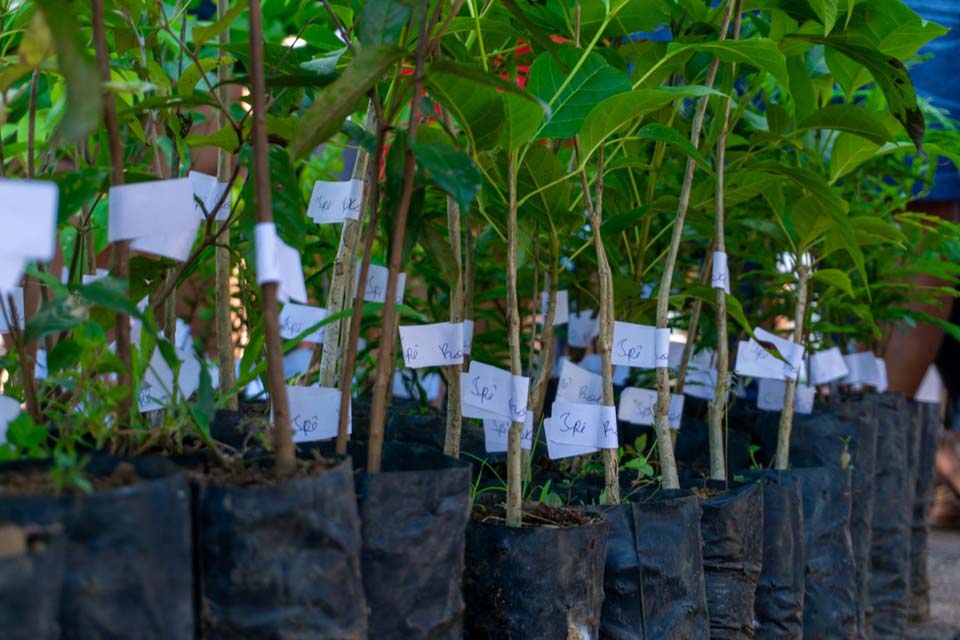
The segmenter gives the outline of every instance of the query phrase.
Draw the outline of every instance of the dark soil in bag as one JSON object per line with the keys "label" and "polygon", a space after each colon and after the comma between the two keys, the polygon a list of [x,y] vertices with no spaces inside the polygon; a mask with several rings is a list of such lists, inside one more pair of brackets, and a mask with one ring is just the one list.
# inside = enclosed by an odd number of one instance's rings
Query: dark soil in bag
{"label": "dark soil in bag", "polygon": [[604,591],[604,569],[608,525],[603,517],[595,513],[571,509],[560,509],[537,503],[525,503],[524,509],[525,526],[518,528],[504,527],[501,510],[476,511],[467,530],[466,563],[464,590],[467,606],[465,638],[471,640],[591,640],[597,638]]}
{"label": "dark soil in bag", "polygon": [[911,497],[914,491],[908,472],[908,431],[915,425],[902,395],[886,393],[878,396],[878,427],[877,461],[871,547],[870,594],[872,608],[871,637],[877,640],[899,639],[903,637],[910,608],[909,578],[910,574],[910,542],[913,507]]}
{"label": "dark soil in bag", "polygon": [[[60,636],[60,629],[57,621],[65,568],[65,540],[59,528],[51,527],[39,529],[0,525],[0,638],[7,640],[57,640]],[[22,545],[20,549],[13,548]]]}
{"label": "dark soil in bag", "polygon": [[763,561],[755,597],[756,639],[801,640],[803,636],[803,624],[805,577],[805,558],[802,489],[800,482],[790,471],[762,470],[751,470],[738,473],[747,479],[763,482]]}
{"label": "dark soil in bag", "polygon": [[825,638],[851,639],[856,637],[857,599],[853,555],[849,526],[850,519],[851,483],[849,470],[829,467],[791,469],[791,474],[799,479],[802,488],[804,541],[806,570],[803,619],[804,639],[821,640]]}
{"label": "dark soil in bag", "polygon": [[342,462],[322,472],[275,484],[261,484],[271,471],[250,469],[249,484],[236,476],[221,484],[206,483],[197,488],[199,555],[203,594],[202,605],[206,637],[213,639],[251,638],[284,640],[303,639],[352,639],[366,636],[366,613],[360,568],[360,528],[350,462]]}
{"label": "dark soil in bag", "polygon": [[49,462],[17,462],[2,466],[0,476],[0,523],[61,527],[64,533],[65,543],[63,583],[57,619],[63,640],[161,639],[180,640],[194,637],[194,583],[190,487],[187,479],[174,464],[162,459],[94,456],[84,470],[96,489],[93,493],[61,496],[27,494],[49,482]]}
{"label": "dark soil in bag", "polygon": [[749,639],[754,637],[754,602],[757,585],[761,573],[763,549],[763,496],[761,485],[730,483],[728,490],[723,482],[707,481],[688,486],[699,496],[702,510],[701,525],[705,587],[709,615],[711,639]]}
{"label": "dark soil in bag", "polygon": [[705,638],[709,636],[709,624],[704,583],[700,526],[701,511],[698,498],[686,491],[654,490],[630,496],[631,504],[593,508],[607,516],[609,524],[604,575],[604,596],[599,637],[610,640],[653,640],[661,638]]}
{"label": "dark soil in bag", "polygon": [[[434,450],[414,445],[394,443],[384,446],[382,471],[376,474],[359,473],[355,476],[362,530],[362,568],[364,589],[370,611],[369,636],[376,639],[433,640],[462,637],[464,608],[462,592],[465,534],[471,504],[470,463],[445,456]],[[355,461],[366,461],[366,451],[358,446],[354,448]]]}
{"label": "dark soil in bag", "polygon": [[929,596],[930,584],[927,565],[929,525],[928,520],[932,497],[934,478],[934,462],[942,431],[941,408],[939,404],[925,403],[918,403],[921,416],[921,430],[919,434],[918,460],[912,526],[910,553],[910,587],[912,595],[912,606],[911,615],[914,620],[923,621],[930,618],[930,605]]}

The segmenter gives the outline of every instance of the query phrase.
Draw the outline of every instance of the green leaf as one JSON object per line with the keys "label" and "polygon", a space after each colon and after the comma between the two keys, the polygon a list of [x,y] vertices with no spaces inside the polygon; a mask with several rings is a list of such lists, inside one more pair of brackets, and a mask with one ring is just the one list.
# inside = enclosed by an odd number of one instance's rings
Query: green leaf
{"label": "green leaf", "polygon": [[83,350],[80,344],[74,340],[68,338],[58,342],[54,348],[47,356],[47,364],[48,372],[52,374],[73,367],[78,361]]}
{"label": "green leaf", "polygon": [[613,95],[631,90],[630,82],[625,74],[611,66],[598,53],[590,53],[576,72],[573,72],[583,53],[576,49],[565,48],[557,51],[557,58],[547,52],[538,56],[531,67],[527,83],[527,90],[548,104],[553,111],[536,133],[536,138],[570,138],[578,133],[586,117],[597,103]]}
{"label": "green leaf", "polygon": [[503,104],[501,97],[493,87],[476,82],[462,73],[449,73],[432,67],[427,78],[427,88],[431,95],[448,111],[461,126],[469,141],[471,149],[476,150],[488,149],[496,144],[504,121]]}
{"label": "green leaf", "polygon": [[296,158],[304,156],[338,132],[343,122],[356,108],[359,101],[403,54],[401,49],[394,47],[373,47],[361,51],[350,63],[338,78],[318,91],[317,97],[302,116],[297,137],[290,143],[290,152]]}
{"label": "green leaf", "polygon": [[692,158],[705,169],[712,172],[712,171],[706,159],[693,145],[688,139],[679,133],[676,129],[660,123],[651,123],[644,126],[637,132],[637,136],[641,138],[647,138],[663,142],[676,147]]}
{"label": "green leaf", "polygon": [[509,150],[515,150],[532,140],[544,119],[544,110],[540,105],[513,94],[503,94],[504,125],[501,131],[501,143]]}
{"label": "green leaf", "polygon": [[104,307],[112,311],[125,314],[137,319],[142,319],[143,315],[136,305],[127,295],[127,282],[114,277],[108,276],[78,287],[77,292],[82,298],[90,302]]}
{"label": "green leaf", "polygon": [[934,22],[923,18],[907,6],[904,2],[887,0],[860,0],[849,17],[849,25],[846,31],[847,35],[861,38],[884,55],[902,60],[911,58],[927,43],[946,34],[949,30]]}
{"label": "green leaf", "polygon": [[45,304],[27,321],[25,331],[25,340],[30,341],[37,340],[46,336],[68,330],[86,321],[88,314],[88,307],[82,303],[77,296],[72,295],[67,297],[57,298]]}
{"label": "green leaf", "polygon": [[730,63],[735,62],[757,68],[773,76],[783,88],[790,88],[790,80],[786,65],[786,59],[774,41],[764,38],[752,38],[743,40],[728,40],[697,43],[671,43],[668,47],[668,56],[674,56],[691,50],[705,52],[713,55],[723,62]]}
{"label": "green leaf", "polygon": [[326,52],[319,56],[308,61],[301,63],[301,68],[325,76],[334,74],[338,63],[341,57],[348,51],[347,47],[343,47],[332,51]]}
{"label": "green leaf", "polygon": [[248,0],[231,0],[229,8],[223,18],[206,27],[194,26],[192,30],[192,37],[195,48],[198,51],[206,43],[218,37],[229,28],[239,16],[248,6]]}
{"label": "green leaf", "polygon": [[830,104],[807,117],[798,124],[798,130],[813,129],[822,129],[839,131],[854,134],[873,142],[878,145],[894,141],[896,136],[894,128],[896,124],[886,112],[878,112],[848,104]]}
{"label": "green leaf", "polygon": [[482,175],[469,156],[445,144],[419,143],[411,146],[418,163],[435,183],[452,197],[464,212],[468,210],[482,185]]}
{"label": "green leaf", "polygon": [[236,153],[239,148],[239,140],[235,129],[231,125],[226,125],[217,131],[207,135],[189,135],[184,139],[184,143],[191,148],[214,147],[220,148],[230,153]]}
{"label": "green leaf", "polygon": [[854,294],[851,281],[848,275],[840,269],[829,268],[816,270],[813,274],[813,281],[820,282],[839,288],[850,296],[854,298]]}
{"label": "green leaf", "polygon": [[869,141],[859,136],[848,133],[841,133],[835,139],[831,150],[830,161],[830,173],[831,183],[836,181],[840,177],[852,171],[864,162],[874,157],[881,145]]}
{"label": "green leaf", "polygon": [[823,32],[825,37],[830,34],[836,22],[838,11],[837,0],[806,0],[824,27]]}
{"label": "green leaf", "polygon": [[56,173],[53,177],[59,188],[58,225],[64,224],[85,205],[91,205],[94,197],[98,194],[106,191],[107,170],[93,167],[87,167],[75,171]]}
{"label": "green leaf", "polygon": [[52,35],[57,54],[59,68],[67,83],[67,108],[63,123],[63,134],[70,142],[80,142],[99,125],[102,112],[102,96],[99,90],[101,79],[94,62],[87,52],[86,35],[82,32],[80,23],[76,18],[72,5],[64,0],[37,0],[36,4],[40,7]]}
{"label": "green leaf", "polygon": [[361,42],[365,47],[394,45],[398,43],[400,33],[412,14],[411,0],[366,0],[357,18],[357,31]]}
{"label": "green leaf", "polygon": [[180,76],[177,82],[177,94],[182,98],[186,98],[192,95],[197,84],[206,73],[216,68],[222,64],[231,64],[235,59],[226,55],[220,58],[207,58],[199,60],[199,65],[195,62],[190,64],[183,72]]}

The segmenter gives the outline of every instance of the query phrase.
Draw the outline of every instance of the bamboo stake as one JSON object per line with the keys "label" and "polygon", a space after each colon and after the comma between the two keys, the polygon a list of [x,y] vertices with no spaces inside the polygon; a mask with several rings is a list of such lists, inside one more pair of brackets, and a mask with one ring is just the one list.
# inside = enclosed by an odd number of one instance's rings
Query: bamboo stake
{"label": "bamboo stake", "polygon": [[[118,401],[117,427],[121,428],[129,422],[131,414],[133,397],[130,326],[129,316],[119,311],[116,316],[116,336],[117,354],[121,361],[122,367],[118,374],[119,385],[128,391]],[[110,176],[111,186],[124,185],[124,151],[119,126],[114,95],[108,89],[102,89],[104,100],[104,118],[107,135],[111,169]],[[94,45],[102,83],[110,83],[110,63],[105,34],[103,0],[91,0]],[[114,243],[112,257],[114,272],[117,278],[126,280],[129,276],[129,241],[119,241]],[[129,285],[124,292],[129,296]]]}
{"label": "bamboo stake", "polygon": [[[231,278],[232,272],[229,230],[223,228],[228,225],[228,220],[220,221],[220,240],[215,249],[216,277],[216,314],[217,354],[219,365],[219,389],[231,391],[237,384],[236,378],[231,301]],[[224,149],[218,147],[217,166],[217,183],[225,183],[231,178],[231,154]],[[230,76],[228,65],[223,64],[218,67],[218,90],[220,94],[220,101],[224,107],[229,108],[230,98],[228,81]],[[225,409],[237,412],[239,407],[237,394],[232,393],[226,398]],[[223,19],[228,11],[229,0],[218,0],[217,5],[218,19]],[[227,124],[227,120],[219,108],[216,112],[216,126],[218,130]],[[223,45],[229,44],[229,29],[225,29],[218,40]]]}
{"label": "bamboo stake", "polygon": [[[265,282],[261,285],[269,390],[273,406],[274,427],[273,438],[276,460],[276,473],[278,477],[287,477],[294,472],[296,463],[290,420],[286,383],[284,378],[282,344],[279,331],[278,304],[279,282]],[[266,130],[266,95],[263,54],[263,32],[260,2],[252,2],[249,7],[251,97],[253,111],[253,148],[254,198],[259,223],[273,223],[269,168],[268,144]]]}
{"label": "bamboo stake", "polygon": [[[667,328],[670,293],[673,275],[680,246],[685,218],[689,205],[696,165],[693,158],[688,158],[669,250],[661,281],[657,299],[656,328],[662,330]],[[671,396],[669,371],[668,367],[658,367],[656,372],[658,393],[655,411],[655,427],[657,435],[659,456],[664,487],[670,489],[680,488],[669,425],[669,408]],[[709,96],[703,96],[699,100],[692,124],[690,139],[694,148],[699,148],[700,134],[708,102]],[[720,29],[720,40],[724,40],[731,21],[735,0],[728,0],[727,8]],[[705,84],[708,89],[712,88],[715,80],[720,60],[714,57]]]}

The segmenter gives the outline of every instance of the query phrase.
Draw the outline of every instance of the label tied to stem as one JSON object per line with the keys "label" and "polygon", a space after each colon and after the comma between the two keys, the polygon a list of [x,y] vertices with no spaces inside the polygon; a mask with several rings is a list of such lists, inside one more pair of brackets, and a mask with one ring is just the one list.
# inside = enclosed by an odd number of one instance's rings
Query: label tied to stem
{"label": "label tied to stem", "polygon": [[655,333],[655,354],[656,368],[666,368],[669,366],[670,352],[670,329],[666,328],[662,329],[658,328]]}
{"label": "label tied to stem", "polygon": [[269,282],[279,282],[281,278],[278,248],[278,240],[275,223],[269,222],[264,222],[255,225],[254,234],[256,257],[256,264],[258,284],[262,285]]}
{"label": "label tied to stem", "polygon": [[717,289],[722,289],[728,294],[730,293],[728,263],[727,253],[718,251],[713,254],[711,283],[711,287]]}

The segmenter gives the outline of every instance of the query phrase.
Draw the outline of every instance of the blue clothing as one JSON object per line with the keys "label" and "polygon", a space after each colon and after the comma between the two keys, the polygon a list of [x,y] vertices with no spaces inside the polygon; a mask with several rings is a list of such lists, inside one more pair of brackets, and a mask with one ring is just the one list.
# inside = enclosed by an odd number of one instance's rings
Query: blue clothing
{"label": "blue clothing", "polygon": [[[960,54],[960,0],[905,0],[905,4],[923,18],[940,24],[950,29],[947,34],[925,45],[920,51],[920,55],[932,54],[931,58],[911,68],[910,75],[919,96],[930,99],[934,106],[948,111],[951,118],[960,120],[960,85],[956,70],[957,58]],[[926,199],[936,201],[960,200],[960,173],[950,160],[941,159],[936,174],[933,189]]]}

